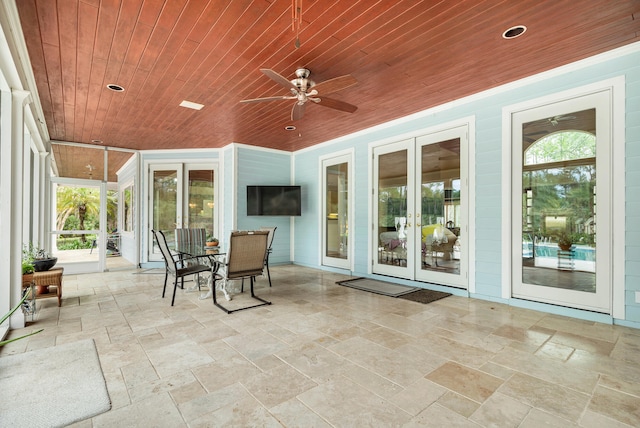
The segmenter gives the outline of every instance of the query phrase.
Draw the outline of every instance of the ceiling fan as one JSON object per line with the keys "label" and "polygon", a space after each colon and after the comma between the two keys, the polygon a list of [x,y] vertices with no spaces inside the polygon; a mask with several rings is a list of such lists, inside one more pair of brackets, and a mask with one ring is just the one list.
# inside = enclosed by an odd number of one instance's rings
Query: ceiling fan
{"label": "ceiling fan", "polygon": [[559,115],[548,118],[548,120],[553,126],[557,126],[560,121],[571,120],[576,119],[576,116],[564,115]]}
{"label": "ceiling fan", "polygon": [[288,80],[278,73],[270,69],[260,69],[260,71],[277,83],[290,90],[291,95],[269,97],[241,100],[240,103],[249,103],[280,100],[296,100],[291,113],[291,120],[299,120],[304,116],[306,102],[311,101],[319,105],[346,112],[352,113],[356,111],[357,107],[348,103],[320,95],[336,92],[356,84],[357,80],[352,75],[345,75],[330,79],[316,84],[315,82],[309,79],[310,71],[304,68],[300,68],[295,71],[296,78],[292,80]]}

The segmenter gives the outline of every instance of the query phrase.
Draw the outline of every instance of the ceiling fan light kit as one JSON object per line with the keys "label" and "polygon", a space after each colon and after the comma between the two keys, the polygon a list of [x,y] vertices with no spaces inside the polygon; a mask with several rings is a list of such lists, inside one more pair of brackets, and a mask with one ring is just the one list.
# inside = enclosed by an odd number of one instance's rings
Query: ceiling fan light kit
{"label": "ceiling fan light kit", "polygon": [[352,75],[345,75],[324,81],[317,84],[309,78],[311,72],[305,68],[300,68],[295,71],[296,78],[291,80],[287,79],[278,73],[270,69],[259,69],[262,73],[290,91],[291,95],[269,97],[241,100],[240,103],[249,103],[280,100],[295,100],[291,113],[291,120],[298,120],[303,117],[305,110],[305,105],[309,101],[322,106],[346,112],[352,113],[356,111],[357,107],[348,103],[323,96],[319,94],[336,92],[347,88],[356,84],[357,80]]}

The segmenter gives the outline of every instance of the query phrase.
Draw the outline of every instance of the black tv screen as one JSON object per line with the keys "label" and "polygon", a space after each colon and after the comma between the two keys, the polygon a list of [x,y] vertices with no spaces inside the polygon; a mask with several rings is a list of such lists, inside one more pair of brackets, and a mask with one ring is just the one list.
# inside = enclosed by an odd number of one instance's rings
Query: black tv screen
{"label": "black tv screen", "polygon": [[301,216],[301,190],[300,186],[283,185],[249,185],[247,188],[247,216]]}

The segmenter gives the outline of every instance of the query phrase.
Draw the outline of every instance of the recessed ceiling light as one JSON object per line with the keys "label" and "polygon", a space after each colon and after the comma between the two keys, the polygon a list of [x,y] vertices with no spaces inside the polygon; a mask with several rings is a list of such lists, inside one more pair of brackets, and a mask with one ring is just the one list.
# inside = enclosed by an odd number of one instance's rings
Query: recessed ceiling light
{"label": "recessed ceiling light", "polygon": [[124,90],[125,89],[121,86],[116,84],[109,84],[108,83],[107,88],[115,92],[123,92]]}
{"label": "recessed ceiling light", "polygon": [[201,110],[204,106],[204,105],[197,103],[184,100],[179,105],[183,107],[190,108],[196,110]]}
{"label": "recessed ceiling light", "polygon": [[91,142],[97,144],[102,144],[103,141],[99,139],[92,139]]}
{"label": "recessed ceiling light", "polygon": [[291,131],[296,130],[296,127],[292,125],[288,125],[290,126],[285,126],[284,130]]}
{"label": "recessed ceiling light", "polygon": [[512,39],[517,37],[525,33],[527,29],[527,27],[523,25],[518,25],[513,27],[512,27],[505,31],[502,35],[503,38],[508,39]]}

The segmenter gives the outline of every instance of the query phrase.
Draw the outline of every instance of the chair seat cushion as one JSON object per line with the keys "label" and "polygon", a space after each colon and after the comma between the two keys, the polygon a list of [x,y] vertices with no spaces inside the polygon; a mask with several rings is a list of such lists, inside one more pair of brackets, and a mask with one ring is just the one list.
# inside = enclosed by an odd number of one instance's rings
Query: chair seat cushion
{"label": "chair seat cushion", "polygon": [[212,270],[210,266],[198,264],[199,265],[193,265],[187,266],[183,268],[179,268],[176,272],[178,276],[182,276],[192,274],[203,272]]}
{"label": "chair seat cushion", "polygon": [[258,269],[254,270],[250,270],[238,272],[235,272],[227,275],[228,280],[229,279],[237,279],[255,276],[259,276],[262,275],[263,271],[262,269]]}

